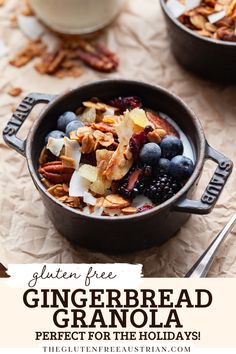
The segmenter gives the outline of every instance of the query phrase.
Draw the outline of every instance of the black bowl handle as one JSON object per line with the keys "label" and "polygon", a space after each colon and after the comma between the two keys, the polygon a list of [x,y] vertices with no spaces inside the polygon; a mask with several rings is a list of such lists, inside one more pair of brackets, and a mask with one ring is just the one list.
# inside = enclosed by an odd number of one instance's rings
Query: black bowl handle
{"label": "black bowl handle", "polygon": [[200,200],[193,200],[185,198],[182,199],[177,202],[174,207],[174,210],[182,212],[197,214],[207,214],[211,212],[221,193],[226,183],[226,182],[232,171],[233,165],[232,161],[228,159],[222,154],[217,151],[207,144],[206,149],[206,153],[205,158],[210,159],[217,163],[218,165],[214,173]]}
{"label": "black bowl handle", "polygon": [[19,139],[16,135],[19,130],[26,119],[29,115],[35,105],[39,103],[48,103],[56,97],[55,95],[38,93],[31,93],[23,99],[19,105],[9,121],[3,131],[3,137],[5,141],[9,146],[13,148],[22,155],[25,156],[25,146],[26,140]]}

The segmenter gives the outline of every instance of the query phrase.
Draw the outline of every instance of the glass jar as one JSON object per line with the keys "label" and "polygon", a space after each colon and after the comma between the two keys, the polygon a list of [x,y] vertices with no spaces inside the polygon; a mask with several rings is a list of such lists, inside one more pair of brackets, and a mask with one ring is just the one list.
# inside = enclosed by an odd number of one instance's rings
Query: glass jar
{"label": "glass jar", "polygon": [[31,5],[37,17],[54,30],[60,32],[70,34],[82,34],[94,32],[104,27],[110,23],[119,12],[123,4],[124,0],[31,0]]}

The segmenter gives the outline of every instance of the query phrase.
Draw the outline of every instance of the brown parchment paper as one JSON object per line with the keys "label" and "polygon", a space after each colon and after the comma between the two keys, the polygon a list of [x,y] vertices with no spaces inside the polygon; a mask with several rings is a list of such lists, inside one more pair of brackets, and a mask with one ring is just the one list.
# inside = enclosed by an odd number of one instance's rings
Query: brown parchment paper
{"label": "brown parchment paper", "polygon": [[[16,0],[7,0],[5,5],[0,8],[0,37],[10,49],[9,55],[0,59],[0,126],[1,132],[10,117],[12,108],[29,92],[59,93],[82,84],[104,78],[120,77],[136,79],[161,85],[177,94],[187,102],[198,115],[203,125],[207,139],[211,145],[236,162],[236,87],[222,86],[199,79],[188,73],[177,64],[170,51],[164,20],[157,0],[127,0],[124,10],[103,36],[108,46],[120,55],[120,67],[116,73],[104,75],[85,68],[82,77],[60,79],[39,75],[33,68],[33,62],[18,70],[8,64],[9,57],[18,49],[22,47],[26,39],[19,29],[10,27],[9,17],[20,3]],[[0,261],[6,265],[10,263],[36,263],[51,262],[55,263],[86,262],[126,262],[143,264],[144,275],[151,277],[182,277],[207,247],[226,222],[232,213],[236,211],[236,176],[234,171],[211,215],[205,216],[193,215],[174,238],[162,246],[130,254],[113,256],[94,252],[74,246],[57,233],[47,216],[38,193],[33,184],[28,172],[25,159],[14,151],[6,146],[1,135],[0,140]],[[222,246],[209,273],[210,277],[236,277],[236,236],[234,231]],[[210,179],[215,167],[213,163],[206,163],[198,189],[198,197]],[[6,92],[10,85],[22,87],[23,91],[20,97],[11,97]],[[24,137],[37,114],[35,110],[20,132]]]}

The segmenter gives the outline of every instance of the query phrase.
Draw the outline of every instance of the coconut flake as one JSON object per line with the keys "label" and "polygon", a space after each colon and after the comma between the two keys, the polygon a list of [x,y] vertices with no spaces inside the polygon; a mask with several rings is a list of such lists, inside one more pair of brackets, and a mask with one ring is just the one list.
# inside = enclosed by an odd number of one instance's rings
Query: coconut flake
{"label": "coconut flake", "polygon": [[82,122],[86,122],[91,123],[95,122],[96,118],[96,110],[93,106],[92,108],[86,108],[84,111],[79,117]]}
{"label": "coconut flake", "polygon": [[102,216],[104,210],[103,207],[98,207],[94,208],[94,210],[92,214],[94,216]]}
{"label": "coconut flake", "polygon": [[83,213],[86,215],[90,215],[90,210],[88,206],[87,206],[83,208]]}
{"label": "coconut flake", "polygon": [[77,141],[69,139],[70,138],[65,137],[64,139],[65,147],[65,156],[73,159],[74,161],[74,165],[76,170],[78,170],[81,158],[81,154],[80,147]]}
{"label": "coconut flake", "polygon": [[153,205],[153,204],[150,200],[150,199],[142,195],[138,196],[134,199],[132,203],[132,207],[138,208],[137,209],[142,207],[146,204]]}
{"label": "coconut flake", "polygon": [[176,0],[168,0],[166,4],[167,9],[169,10],[174,18],[178,18],[181,15],[186,11],[186,7],[178,1]]}
{"label": "coconut flake", "polygon": [[107,107],[105,113],[104,111],[103,116],[113,116],[115,113],[115,108],[111,107]]}
{"label": "coconut flake", "polygon": [[121,214],[121,210],[119,209],[112,209],[106,208],[105,207],[104,212],[110,216],[120,216]]}
{"label": "coconut flake", "polygon": [[209,22],[213,24],[214,23],[220,20],[225,17],[226,13],[225,10],[221,10],[223,11],[220,11],[216,13],[214,13],[208,16],[208,18]]}
{"label": "coconut flake", "polygon": [[83,197],[86,192],[88,192],[90,186],[90,182],[86,179],[79,175],[79,171],[77,170],[75,170],[71,178],[69,185],[69,196],[74,197]]}
{"label": "coconut flake", "polygon": [[83,199],[84,203],[94,206],[95,206],[97,202],[97,198],[95,198],[92,194],[88,192],[84,192]]}
{"label": "coconut flake", "polygon": [[33,16],[27,16],[19,15],[18,18],[18,24],[20,29],[28,38],[32,40],[36,40],[40,38],[43,34],[45,31],[45,27]]}
{"label": "coconut flake", "polygon": [[124,113],[124,117],[119,124],[115,125],[115,129],[117,133],[119,142],[121,146],[125,146],[129,145],[130,138],[131,138],[134,132],[134,123],[130,116],[129,110]]}
{"label": "coconut flake", "polygon": [[58,157],[59,156],[62,149],[64,145],[64,138],[54,139],[56,138],[49,137],[47,146],[46,147],[47,149],[51,151],[52,154]]}
{"label": "coconut flake", "polygon": [[199,6],[201,2],[201,0],[186,0],[185,3],[185,9],[188,11],[193,9]]}
{"label": "coconut flake", "polygon": [[8,54],[9,50],[6,46],[2,40],[0,40],[0,58],[3,57]]}

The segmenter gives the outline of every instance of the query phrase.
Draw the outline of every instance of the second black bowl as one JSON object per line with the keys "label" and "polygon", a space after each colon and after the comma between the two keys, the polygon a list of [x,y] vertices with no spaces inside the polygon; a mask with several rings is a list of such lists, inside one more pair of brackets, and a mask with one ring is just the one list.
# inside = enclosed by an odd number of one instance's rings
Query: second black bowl
{"label": "second black bowl", "polygon": [[204,78],[220,82],[225,82],[233,84],[236,84],[236,72],[235,68],[236,62],[236,43],[217,40],[201,36],[185,26],[177,19],[173,17],[166,6],[166,0],[160,0],[161,7],[165,18],[172,51],[177,61],[187,69]]}

